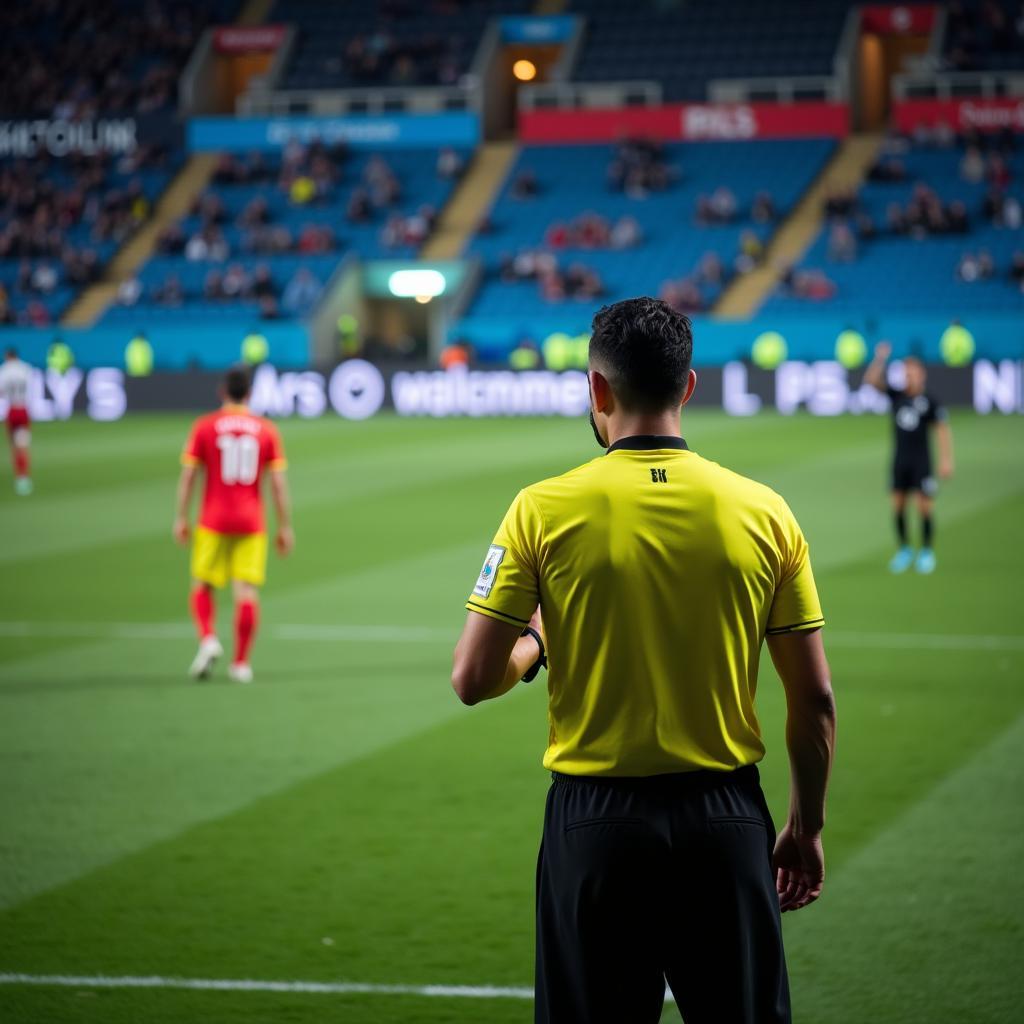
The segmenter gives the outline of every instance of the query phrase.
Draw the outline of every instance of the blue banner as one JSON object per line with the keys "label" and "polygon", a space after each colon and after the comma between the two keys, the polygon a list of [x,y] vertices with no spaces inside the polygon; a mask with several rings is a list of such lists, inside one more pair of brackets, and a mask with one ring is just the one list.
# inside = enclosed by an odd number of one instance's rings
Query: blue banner
{"label": "blue banner", "polygon": [[98,367],[120,367],[124,365],[125,346],[138,333],[144,334],[153,348],[155,368],[159,370],[223,369],[240,360],[242,339],[251,332],[261,333],[268,341],[271,361],[283,368],[305,368],[310,362],[310,338],[305,326],[298,323],[266,323],[242,319],[205,323],[200,319],[188,326],[147,323],[147,316],[140,314],[138,325],[99,326],[91,328],[4,328],[0,334],[1,344],[16,346],[22,359],[36,366],[45,366],[47,349],[57,337],[69,345],[73,352],[76,366],[86,370]]}
{"label": "blue banner", "polygon": [[[953,315],[880,314],[849,317],[825,312],[792,316],[758,315],[747,321],[727,321],[699,315],[694,317],[694,365],[712,366],[749,358],[754,340],[765,331],[778,332],[785,339],[789,358],[810,361],[834,358],[836,340],[842,331],[858,331],[870,347],[882,339],[891,342],[896,358],[913,353],[931,362],[941,362],[940,339],[952,322]],[[467,317],[451,326],[448,339],[470,342],[482,360],[501,363],[515,346],[526,339],[540,346],[550,334],[589,335],[593,307],[568,305],[540,316],[506,317]],[[978,359],[1024,359],[1024,318],[1012,313],[985,313],[960,316],[960,320],[973,337]]]}
{"label": "blue banner", "polygon": [[507,16],[500,18],[502,42],[511,43],[540,44],[563,43],[571,37],[574,30],[577,18],[571,15],[554,15],[550,16]]}
{"label": "blue banner", "polygon": [[472,148],[480,141],[479,116],[470,112],[451,112],[439,114],[399,114],[383,116],[311,116],[268,118],[202,117],[191,119],[188,124],[187,143],[190,152],[220,151],[241,152],[261,151],[270,152],[282,149],[293,139],[306,144],[318,140],[328,145],[342,143],[357,148],[387,149],[392,148],[418,148],[448,146]]}

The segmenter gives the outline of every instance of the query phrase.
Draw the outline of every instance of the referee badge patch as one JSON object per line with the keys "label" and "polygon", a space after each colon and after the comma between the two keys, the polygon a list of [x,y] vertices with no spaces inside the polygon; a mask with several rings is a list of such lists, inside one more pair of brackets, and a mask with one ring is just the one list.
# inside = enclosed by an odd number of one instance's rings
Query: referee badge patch
{"label": "referee badge patch", "polygon": [[473,592],[476,596],[487,598],[490,594],[497,576],[498,569],[506,553],[506,549],[498,545],[491,545],[488,551]]}

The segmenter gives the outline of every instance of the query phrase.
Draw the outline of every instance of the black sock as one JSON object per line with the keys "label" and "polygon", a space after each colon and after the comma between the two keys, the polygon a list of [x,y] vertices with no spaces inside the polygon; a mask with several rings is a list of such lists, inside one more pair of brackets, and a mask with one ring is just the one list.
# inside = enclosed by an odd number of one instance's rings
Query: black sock
{"label": "black sock", "polygon": [[933,541],[933,521],[931,515],[922,516],[922,532],[923,546],[931,549]]}
{"label": "black sock", "polygon": [[901,546],[907,546],[907,541],[906,518],[904,512],[900,511],[895,514],[895,523],[897,536]]}

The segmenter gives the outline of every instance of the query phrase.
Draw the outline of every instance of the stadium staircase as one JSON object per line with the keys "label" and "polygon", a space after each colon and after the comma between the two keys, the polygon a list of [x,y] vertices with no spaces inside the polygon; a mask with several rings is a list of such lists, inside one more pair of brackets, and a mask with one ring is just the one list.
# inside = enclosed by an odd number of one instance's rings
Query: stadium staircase
{"label": "stadium staircase", "polygon": [[751,272],[738,277],[725,289],[713,310],[715,314],[728,318],[745,318],[754,314],[776,289],[786,269],[798,263],[820,233],[824,220],[824,201],[828,194],[839,189],[858,189],[876,160],[884,138],[882,134],[861,134],[848,137],[804,194],[801,200],[772,237],[761,265]]}
{"label": "stadium staircase", "polygon": [[197,199],[209,185],[218,161],[218,154],[198,154],[190,158],[157,203],[153,214],[118,252],[107,268],[104,279],[86,290],[72,305],[62,319],[65,326],[88,326],[96,322],[114,301],[120,284],[131,277],[154,253],[159,236],[164,229],[187,214]]}
{"label": "stadium staircase", "polygon": [[445,207],[437,226],[421,252],[421,258],[428,260],[454,259],[462,254],[470,239],[494,201],[518,154],[518,145],[511,140],[486,143],[478,151],[455,192]]}

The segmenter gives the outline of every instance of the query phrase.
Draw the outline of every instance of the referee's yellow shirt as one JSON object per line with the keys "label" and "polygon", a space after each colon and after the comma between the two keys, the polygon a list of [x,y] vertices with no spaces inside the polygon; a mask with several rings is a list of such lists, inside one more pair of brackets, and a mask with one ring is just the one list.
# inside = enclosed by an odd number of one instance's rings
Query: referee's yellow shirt
{"label": "referee's yellow shirt", "polygon": [[786,502],[774,491],[692,453],[681,438],[644,436],[621,439],[606,454],[563,475],[529,486],[518,494],[500,526],[467,606],[472,611],[523,627],[540,603],[547,640],[550,732],[544,767],[575,775],[642,776],[699,769],[730,770],[759,761],[765,753],[754,703],[760,650],[765,635],[821,627],[823,620],[804,536]]}

